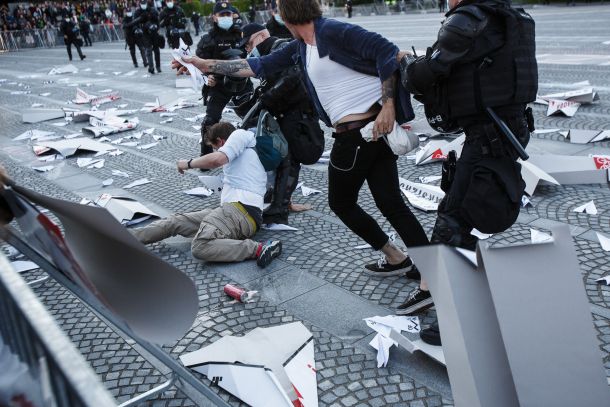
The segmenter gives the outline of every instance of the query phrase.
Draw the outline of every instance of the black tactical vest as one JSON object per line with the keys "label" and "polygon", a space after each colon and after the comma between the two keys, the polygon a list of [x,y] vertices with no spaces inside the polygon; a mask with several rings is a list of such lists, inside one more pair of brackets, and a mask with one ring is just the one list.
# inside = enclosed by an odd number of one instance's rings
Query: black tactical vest
{"label": "black tactical vest", "polygon": [[[538,75],[535,51],[535,22],[523,9],[515,9],[504,3],[492,2],[466,2],[465,6],[459,5],[449,13],[468,13],[474,18],[489,17],[487,26],[474,41],[470,51],[456,64],[452,67],[450,75],[441,88],[441,100],[450,117],[454,119],[482,113],[486,107],[496,107],[514,105],[521,105],[534,101],[537,93]],[[504,32],[504,43],[499,46],[491,44],[485,35],[488,30],[500,30]]]}

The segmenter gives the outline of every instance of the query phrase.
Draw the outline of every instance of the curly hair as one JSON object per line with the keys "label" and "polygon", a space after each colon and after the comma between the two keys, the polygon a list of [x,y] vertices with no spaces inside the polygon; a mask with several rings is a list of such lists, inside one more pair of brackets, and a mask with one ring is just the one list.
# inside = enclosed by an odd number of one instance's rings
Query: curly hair
{"label": "curly hair", "polygon": [[278,0],[278,6],[279,12],[281,17],[284,21],[294,25],[299,25],[306,24],[323,15],[318,0]]}

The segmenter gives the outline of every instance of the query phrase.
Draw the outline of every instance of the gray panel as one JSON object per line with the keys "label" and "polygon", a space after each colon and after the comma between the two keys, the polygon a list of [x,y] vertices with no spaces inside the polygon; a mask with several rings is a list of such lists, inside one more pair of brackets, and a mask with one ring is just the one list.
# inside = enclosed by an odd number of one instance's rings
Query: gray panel
{"label": "gray panel", "polygon": [[485,274],[474,268],[472,264],[453,249],[445,246],[435,245],[410,249],[410,254],[423,276],[427,281],[434,298],[441,331],[444,352],[450,381],[456,407],[474,407],[478,406],[511,407],[518,405],[517,399],[510,371]]}
{"label": "gray panel", "polygon": [[577,258],[568,227],[552,227],[554,243],[488,249],[483,248],[481,252],[518,395],[521,407],[556,406],[609,406],[610,397],[592,321],[590,306],[587,301]]}

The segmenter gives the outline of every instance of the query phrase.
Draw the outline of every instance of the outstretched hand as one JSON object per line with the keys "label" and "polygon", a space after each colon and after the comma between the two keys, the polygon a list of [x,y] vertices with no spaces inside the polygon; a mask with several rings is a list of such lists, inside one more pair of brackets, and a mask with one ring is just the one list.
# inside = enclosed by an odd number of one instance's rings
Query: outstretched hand
{"label": "outstretched hand", "polygon": [[[185,63],[189,63],[194,65],[197,68],[203,73],[207,73],[205,69],[205,60],[201,58],[194,56],[189,57],[185,56],[181,58]],[[188,74],[188,69],[178,60],[174,59],[171,63],[171,68],[177,70],[178,75],[184,74]]]}

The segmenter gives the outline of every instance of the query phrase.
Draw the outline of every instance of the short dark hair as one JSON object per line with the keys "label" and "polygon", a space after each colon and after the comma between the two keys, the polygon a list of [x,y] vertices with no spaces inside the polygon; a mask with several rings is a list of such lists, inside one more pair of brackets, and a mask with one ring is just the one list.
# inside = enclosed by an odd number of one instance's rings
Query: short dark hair
{"label": "short dark hair", "polygon": [[291,24],[298,25],[306,24],[323,15],[318,0],[278,0],[278,8],[281,18],[285,21]]}
{"label": "short dark hair", "polygon": [[228,122],[220,122],[211,126],[208,130],[205,135],[205,143],[210,145],[215,144],[221,139],[226,141],[231,134],[236,130],[232,124]]}

